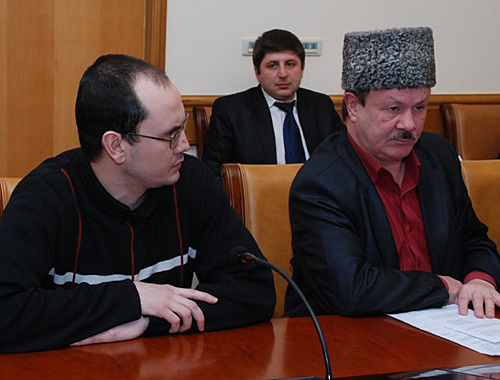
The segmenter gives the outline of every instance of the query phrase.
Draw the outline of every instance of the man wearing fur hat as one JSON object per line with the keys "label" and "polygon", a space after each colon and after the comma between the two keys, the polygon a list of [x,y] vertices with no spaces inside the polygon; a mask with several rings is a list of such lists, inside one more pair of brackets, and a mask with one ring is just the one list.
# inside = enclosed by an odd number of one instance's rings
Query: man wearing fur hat
{"label": "man wearing fur hat", "polygon": [[[495,245],[487,236],[487,228],[476,216],[461,175],[461,167],[456,153],[444,137],[423,131],[431,87],[435,85],[435,67],[432,29],[427,28],[404,28],[379,31],[347,33],[344,40],[342,86],[344,90],[344,110],[347,130],[326,139],[300,171],[292,186],[290,196],[290,215],[293,233],[294,278],[319,314],[339,314],[349,316],[375,315],[442,306],[448,303],[458,304],[460,314],[466,314],[470,303],[477,317],[494,317],[495,305],[500,306],[500,296],[496,289],[500,279],[500,258]],[[307,313],[294,291],[288,291],[286,302],[286,315],[295,316]]]}

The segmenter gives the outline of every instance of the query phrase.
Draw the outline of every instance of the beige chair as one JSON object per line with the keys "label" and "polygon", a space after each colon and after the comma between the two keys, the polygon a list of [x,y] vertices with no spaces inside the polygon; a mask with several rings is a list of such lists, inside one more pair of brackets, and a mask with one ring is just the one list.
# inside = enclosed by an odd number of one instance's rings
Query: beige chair
{"label": "beige chair", "polygon": [[500,157],[500,104],[466,104],[444,103],[440,105],[440,110],[443,121],[444,135],[448,138],[463,160],[495,159]]}
{"label": "beige chair", "polygon": [[0,219],[2,215],[5,208],[16,185],[20,182],[21,178],[11,177],[2,177],[0,180]]}
{"label": "beige chair", "polygon": [[204,142],[210,119],[212,110],[212,107],[195,106],[193,108],[194,126],[195,124],[196,143],[197,156],[200,160],[202,158]]}
{"label": "beige chair", "polygon": [[[291,231],[288,206],[289,190],[292,182],[301,164],[283,165],[260,165],[224,164],[221,169],[223,183],[232,205],[241,217],[244,223],[256,240],[262,252],[267,259],[290,275],[292,274],[292,267],[290,263],[293,254],[291,244]],[[287,283],[280,275],[274,273],[277,301],[274,313],[275,317],[282,316],[284,309],[284,301]]]}
{"label": "beige chair", "polygon": [[489,230],[488,235],[496,244],[500,250],[500,160],[464,160],[462,163],[462,170],[464,179],[475,211],[479,219],[488,226]]}

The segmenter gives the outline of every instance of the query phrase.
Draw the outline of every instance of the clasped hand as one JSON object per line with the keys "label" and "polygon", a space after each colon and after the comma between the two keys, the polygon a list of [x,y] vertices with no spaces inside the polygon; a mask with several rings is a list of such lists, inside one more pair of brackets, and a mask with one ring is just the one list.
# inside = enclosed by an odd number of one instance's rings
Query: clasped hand
{"label": "clasped hand", "polygon": [[192,289],[180,288],[169,285],[163,285],[140,282],[134,282],[140,298],[142,313],[142,317],[138,320],[114,327],[106,331],[72,344],[72,346],[80,346],[90,344],[120,341],[133,339],[142,335],[147,328],[149,323],[147,316],[153,316],[164,319],[171,325],[168,333],[181,333],[190,329],[194,319],[197,325],[198,331],[203,331],[205,327],[205,321],[203,312],[194,300],[203,301],[212,304],[218,302],[217,298],[207,293]]}
{"label": "clasped hand", "polygon": [[486,281],[479,279],[472,280],[465,284],[463,284],[457,280],[447,276],[441,276],[442,279],[445,280],[448,286],[449,298],[448,303],[454,303],[458,305],[460,315],[468,315],[468,304],[472,303],[474,314],[477,318],[482,318],[485,316],[488,318],[495,318],[495,305],[500,307],[500,295],[493,285]]}

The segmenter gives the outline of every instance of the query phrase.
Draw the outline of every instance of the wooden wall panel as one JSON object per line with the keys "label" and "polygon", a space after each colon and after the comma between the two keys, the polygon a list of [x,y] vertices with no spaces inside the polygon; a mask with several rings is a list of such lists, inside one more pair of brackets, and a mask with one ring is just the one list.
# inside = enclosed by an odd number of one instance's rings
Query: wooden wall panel
{"label": "wooden wall panel", "polygon": [[62,151],[79,145],[74,117],[74,106],[79,80],[83,72],[100,54],[123,53],[146,59],[164,69],[165,36],[158,33],[165,33],[167,0],[0,0],[0,176],[23,176],[44,159],[52,156]]}
{"label": "wooden wall panel", "polygon": [[5,71],[0,74],[6,78],[5,92],[1,95],[1,101],[6,103],[6,133],[2,137],[6,138],[6,148],[2,153],[1,159],[8,168],[12,162],[18,163],[19,167],[26,170],[31,157],[45,157],[51,148],[52,131],[43,127],[52,124],[52,109],[53,89],[52,83],[53,69],[52,61],[53,53],[53,21],[53,2],[47,1],[38,2],[36,7],[32,6],[33,2],[29,0],[5,1],[6,16],[7,18],[5,36],[6,40],[6,60]]}
{"label": "wooden wall panel", "polygon": [[7,58],[7,54],[2,54],[7,51],[7,45],[8,41],[7,34],[8,27],[7,8],[7,0],[0,0],[0,52],[2,52],[0,55],[0,173],[7,173],[7,161],[6,159],[8,143],[8,130],[7,126],[8,120],[7,111],[8,113],[7,80],[7,69],[8,65]]}
{"label": "wooden wall panel", "polygon": [[91,65],[99,55],[111,53],[123,53],[143,58],[143,32],[144,4],[138,1],[108,0],[104,2],[100,0],[70,1],[63,0],[56,0],[54,23],[55,68],[54,77],[54,124],[53,155],[72,147],[79,146],[74,115],[74,106],[80,78],[86,68]]}
{"label": "wooden wall panel", "polygon": [[100,53],[124,53],[139,57],[144,58],[144,35],[145,5],[145,1],[130,0],[126,1],[122,0],[94,0],[100,8],[100,26],[99,41]]}
{"label": "wooden wall panel", "polygon": [[79,80],[83,72],[99,54],[99,42],[100,20],[97,16],[99,12],[99,6],[93,2],[86,1],[70,2],[62,0],[56,2],[54,18],[54,44],[55,48],[54,57],[54,105],[53,112],[54,116],[53,129],[54,134],[52,152],[56,154],[69,148],[78,146],[78,140],[74,112],[74,107]]}
{"label": "wooden wall panel", "polygon": [[145,3],[146,7],[145,14],[145,60],[158,67],[165,69],[166,49],[166,26],[167,4],[167,0],[146,0]]}

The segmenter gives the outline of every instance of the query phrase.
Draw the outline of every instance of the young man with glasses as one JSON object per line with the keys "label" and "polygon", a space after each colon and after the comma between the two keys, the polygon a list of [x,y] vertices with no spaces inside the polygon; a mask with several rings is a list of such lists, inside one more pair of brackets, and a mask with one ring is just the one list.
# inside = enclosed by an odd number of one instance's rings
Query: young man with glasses
{"label": "young man with glasses", "polygon": [[[275,299],[272,275],[267,268],[233,265],[229,252],[236,246],[246,246],[251,252],[259,252],[257,245],[229,204],[220,184],[205,165],[194,158],[183,154],[190,148],[183,129],[187,119],[179,92],[163,71],[139,59],[122,55],[107,55],[99,58],[84,74],[81,80],[76,103],[76,117],[81,148],[68,151],[46,161],[28,175],[16,188],[0,221],[0,310],[0,352],[18,352],[51,349],[68,346],[133,339],[139,336],[225,329],[267,320],[272,316]],[[195,274],[199,285],[192,289]]]}

